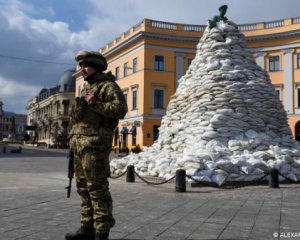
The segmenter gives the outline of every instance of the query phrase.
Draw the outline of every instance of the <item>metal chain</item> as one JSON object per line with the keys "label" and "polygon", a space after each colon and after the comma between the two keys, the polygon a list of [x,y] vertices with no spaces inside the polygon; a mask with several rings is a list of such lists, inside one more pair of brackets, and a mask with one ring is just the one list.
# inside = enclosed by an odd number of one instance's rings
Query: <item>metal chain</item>
{"label": "metal chain", "polygon": [[186,177],[198,183],[202,184],[206,186],[217,188],[221,188],[221,186],[218,186],[216,183],[212,182],[206,182],[200,181],[196,179],[192,176],[190,175],[186,175]]}
{"label": "metal chain", "polygon": [[176,175],[165,181],[158,183],[150,182],[145,179],[139,175],[136,171],[134,171],[138,178],[142,180],[144,182],[151,185],[161,185],[167,183],[172,180],[176,177]]}
{"label": "metal chain", "polygon": [[127,169],[126,171],[119,175],[115,177],[110,176],[111,179],[117,179],[121,177],[127,173]]}
{"label": "metal chain", "polygon": [[259,182],[267,176],[270,174],[268,173],[265,174],[265,175],[260,178],[259,179],[247,182],[246,182],[243,184],[232,186],[225,186],[226,182],[225,182],[221,185],[220,186],[215,183],[212,183],[200,181],[196,179],[190,175],[186,175],[186,176],[194,181],[204,185],[216,188],[226,189],[230,188],[231,189],[239,188],[253,185]]}
{"label": "metal chain", "polygon": [[297,181],[295,181],[285,176],[278,171],[278,174],[288,181],[289,182],[293,183],[297,183]]}
{"label": "metal chain", "polygon": [[265,175],[260,178],[258,178],[258,179],[246,182],[240,185],[232,186],[232,189],[244,187],[253,185],[257,184],[257,183],[262,181],[263,179],[269,175],[269,173],[265,173]]}
{"label": "metal chain", "polygon": [[[269,173],[265,173],[265,175],[258,179],[251,181],[246,182],[242,184],[231,186],[225,186],[226,182],[225,182],[222,184],[220,186],[213,182],[206,182],[200,181],[196,179],[192,176],[190,175],[186,175],[186,177],[198,183],[202,184],[206,186],[211,187],[222,189],[234,189],[249,186],[254,185],[262,180],[269,175]],[[166,181],[160,182],[161,183],[147,181],[146,179],[142,177],[135,171],[134,172],[138,178],[144,182],[151,185],[161,185],[169,182],[175,178],[177,176],[175,175]],[[297,183],[297,181],[295,181],[285,176],[279,172],[280,177],[281,176],[288,181],[292,183]],[[117,179],[123,176],[128,172],[126,171],[122,173],[122,174],[115,177],[109,177],[112,179]]]}

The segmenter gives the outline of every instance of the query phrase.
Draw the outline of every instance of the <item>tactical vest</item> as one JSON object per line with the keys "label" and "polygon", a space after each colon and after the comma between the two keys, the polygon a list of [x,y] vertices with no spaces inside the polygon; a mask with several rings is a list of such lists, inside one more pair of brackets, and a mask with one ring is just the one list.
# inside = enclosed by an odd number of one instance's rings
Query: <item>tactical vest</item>
{"label": "tactical vest", "polygon": [[[94,111],[93,105],[87,105],[82,119],[78,122],[74,124],[71,133],[73,135],[77,134],[90,136],[95,135],[99,135],[104,129],[112,131],[117,127],[119,120],[117,119],[107,117],[100,114]],[[95,83],[83,89],[82,94],[82,98],[88,93],[92,93],[96,97],[96,101],[107,102],[103,98],[106,97],[102,93],[106,87],[110,84],[112,84],[111,80],[103,80],[103,81]],[[100,96],[103,99],[99,99]]]}

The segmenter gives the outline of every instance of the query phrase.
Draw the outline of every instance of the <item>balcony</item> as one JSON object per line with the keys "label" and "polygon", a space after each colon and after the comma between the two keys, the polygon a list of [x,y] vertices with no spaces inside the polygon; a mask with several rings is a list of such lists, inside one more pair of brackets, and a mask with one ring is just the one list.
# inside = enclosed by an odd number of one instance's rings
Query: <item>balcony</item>
{"label": "balcony", "polygon": [[[99,49],[100,53],[104,54],[111,49],[122,43],[140,32],[155,32],[155,30],[166,29],[164,30],[177,32],[177,36],[181,31],[183,36],[186,36],[186,33],[192,32],[199,33],[203,33],[207,25],[200,25],[180,24],[168,22],[152,20],[148,19],[144,19],[144,20],[140,22],[125,32],[120,36],[119,36],[112,41],[107,44],[103,47]],[[283,27],[287,25],[292,25],[300,23],[300,17],[294,17],[296,18],[291,18],[283,20],[279,20],[267,22],[263,22],[247,24],[238,25],[239,30],[242,31],[247,32],[259,30],[266,30],[270,29]],[[198,33],[195,37],[199,37]]]}

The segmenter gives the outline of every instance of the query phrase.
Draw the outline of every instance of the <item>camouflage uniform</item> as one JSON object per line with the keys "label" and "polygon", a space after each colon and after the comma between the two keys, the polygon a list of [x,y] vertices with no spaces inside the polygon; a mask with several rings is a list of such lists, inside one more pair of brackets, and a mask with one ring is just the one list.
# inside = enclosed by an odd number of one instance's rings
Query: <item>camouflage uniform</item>
{"label": "camouflage uniform", "polygon": [[[119,87],[115,82],[114,76],[110,73],[102,73],[102,71],[95,74],[92,78],[92,83],[86,85],[82,91],[82,95],[81,100],[77,99],[76,103],[72,107],[72,115],[73,127],[71,133],[70,146],[74,153],[74,165],[78,195],[79,194],[81,198],[81,220],[82,226],[89,228],[94,227],[96,232],[109,233],[110,228],[114,225],[115,221],[112,214],[112,199],[109,190],[109,184],[107,179],[110,175],[109,156],[112,146],[113,131],[118,124],[118,119],[122,119],[125,115],[127,111],[127,105],[123,94]],[[89,105],[84,99],[87,94],[89,95],[94,94],[95,100]]]}

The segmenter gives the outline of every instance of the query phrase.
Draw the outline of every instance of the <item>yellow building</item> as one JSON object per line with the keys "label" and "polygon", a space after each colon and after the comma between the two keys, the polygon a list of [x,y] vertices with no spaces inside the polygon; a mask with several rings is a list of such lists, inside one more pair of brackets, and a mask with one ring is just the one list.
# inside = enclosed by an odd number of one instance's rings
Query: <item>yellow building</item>
{"label": "yellow building", "polygon": [[[195,55],[196,46],[206,27],[205,25],[192,25],[163,22],[145,19],[99,50],[107,59],[109,65],[108,70],[116,76],[117,82],[126,96],[129,110],[124,120],[120,121],[119,127],[115,132],[114,146],[120,145],[120,141],[128,146],[138,144],[145,146],[151,145],[158,136],[158,129],[162,117],[166,112],[166,108],[171,97],[175,93],[178,79],[184,74]],[[279,97],[282,101],[289,117],[289,124],[296,139],[300,139],[300,17],[268,22],[239,25],[239,29],[243,32],[246,37],[249,46],[258,64],[268,71]],[[82,79],[77,79],[76,86],[78,95],[84,83]]]}

